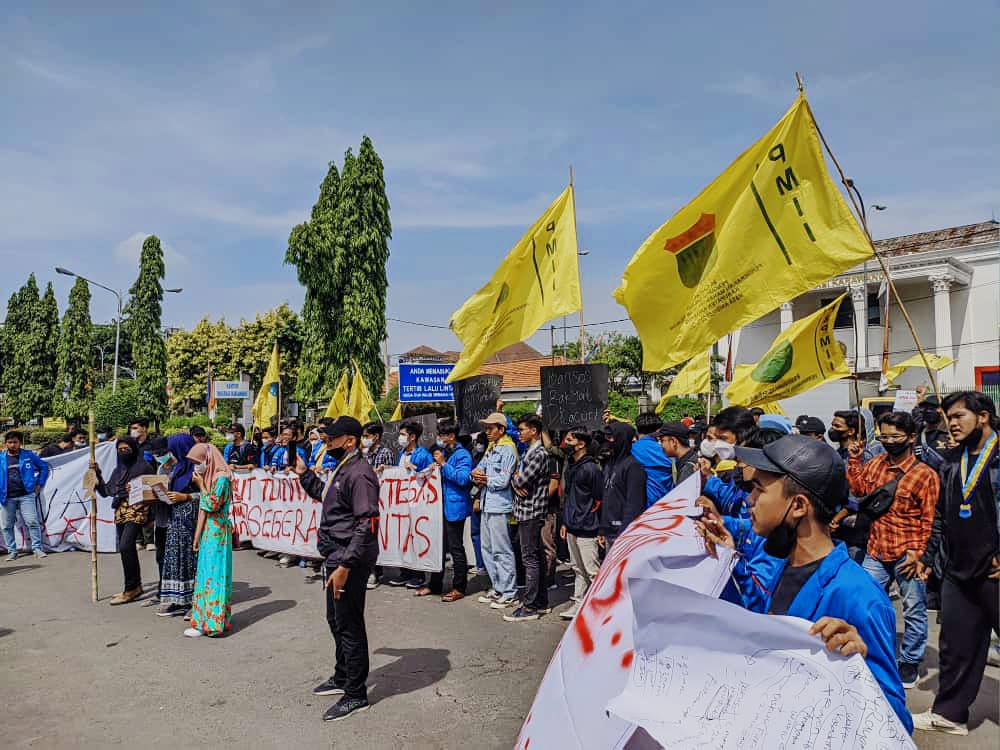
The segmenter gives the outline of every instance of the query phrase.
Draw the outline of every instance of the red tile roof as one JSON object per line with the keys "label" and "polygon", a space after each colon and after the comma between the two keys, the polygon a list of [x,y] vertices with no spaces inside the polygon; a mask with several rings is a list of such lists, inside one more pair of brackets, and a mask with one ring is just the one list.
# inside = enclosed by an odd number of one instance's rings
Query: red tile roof
{"label": "red tile roof", "polygon": [[993,220],[989,221],[879,240],[874,243],[881,253],[887,256],[897,256],[945,249],[966,247],[1000,240],[1000,222]]}

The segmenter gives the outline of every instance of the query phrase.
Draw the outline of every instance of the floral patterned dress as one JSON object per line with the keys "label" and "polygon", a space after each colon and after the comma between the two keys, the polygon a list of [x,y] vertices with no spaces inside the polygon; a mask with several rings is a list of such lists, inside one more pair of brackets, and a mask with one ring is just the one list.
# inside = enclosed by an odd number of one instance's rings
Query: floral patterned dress
{"label": "floral patterned dress", "polygon": [[231,488],[230,480],[224,476],[218,478],[212,491],[203,495],[200,500],[200,509],[206,513],[204,531],[200,541],[197,559],[197,573],[190,620],[190,627],[212,636],[231,629],[232,551],[232,528],[230,518]]}

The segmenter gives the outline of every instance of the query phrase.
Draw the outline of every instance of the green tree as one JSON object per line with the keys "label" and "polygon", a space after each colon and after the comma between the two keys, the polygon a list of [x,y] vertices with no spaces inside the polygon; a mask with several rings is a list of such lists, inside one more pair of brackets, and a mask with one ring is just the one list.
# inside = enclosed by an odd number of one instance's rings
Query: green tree
{"label": "green tree", "polygon": [[12,413],[18,421],[24,421],[47,414],[51,405],[56,382],[56,365],[54,341],[58,338],[59,315],[57,302],[51,283],[47,285],[45,295],[39,300],[37,285],[32,274],[29,279],[23,302],[23,310],[31,310],[31,319],[21,323],[23,333],[17,334],[12,366],[18,373],[18,385],[12,396]]}
{"label": "green tree", "polygon": [[319,197],[312,210],[310,220],[293,228],[289,238],[285,259],[286,263],[296,266],[299,282],[306,288],[302,317],[303,339],[299,372],[294,396],[300,403],[311,403],[329,398],[336,385],[340,370],[335,368],[335,333],[342,320],[340,306],[342,291],[342,280],[338,274],[337,253],[336,212],[339,198],[340,178],[336,165],[332,161],[321,185]]}
{"label": "green tree", "polygon": [[207,407],[207,373],[210,364],[214,379],[229,380],[238,378],[238,369],[235,364],[233,343],[234,332],[221,318],[216,324],[204,317],[191,331],[176,331],[167,341],[167,374],[171,386],[170,407],[173,413],[189,414],[196,408]]}
{"label": "green tree", "polygon": [[140,412],[141,406],[138,382],[131,380],[119,381],[117,392],[113,394],[111,385],[106,386],[96,393],[94,406],[96,423],[101,426],[106,426],[116,429],[128,426],[131,420]]}
{"label": "green tree", "polygon": [[[92,335],[94,346],[95,366],[99,369],[96,380],[101,386],[112,383],[115,349],[116,327],[113,323],[93,323],[92,328]],[[132,356],[131,342],[124,326],[121,331],[119,346],[119,362],[120,368],[128,368],[134,370],[135,366]],[[103,358],[103,368],[100,366]]]}
{"label": "green tree", "polygon": [[3,386],[7,414],[20,424],[38,415],[32,413],[29,402],[24,397],[27,385],[31,379],[31,372],[22,367],[28,360],[27,348],[31,338],[32,321],[38,316],[40,302],[39,291],[35,277],[32,273],[25,284],[9,298],[3,341],[5,362]]}
{"label": "green tree", "polygon": [[304,337],[302,322],[299,316],[284,303],[250,321],[243,320],[233,333],[233,362],[234,372],[242,371],[250,376],[251,385],[255,390],[259,389],[269,362],[273,346],[277,342],[281,358],[282,397],[285,402],[296,389],[300,360]]}
{"label": "green tree", "polygon": [[77,278],[70,292],[68,305],[62,322],[57,353],[58,375],[56,379],[56,390],[53,396],[52,415],[70,418],[84,416],[88,411],[94,394],[94,361],[96,352],[93,342],[93,328],[90,315],[91,294],[88,283],[81,278]]}
{"label": "green tree", "polygon": [[380,393],[385,377],[385,369],[380,346],[386,335],[385,305],[387,288],[386,268],[389,256],[388,242],[391,236],[388,199],[386,195],[383,164],[369,137],[364,136],[357,158],[352,158],[350,150],[345,156],[337,214],[338,256],[335,268],[344,280],[340,313],[343,324],[337,326],[332,348],[334,368],[338,373],[353,360],[357,362],[371,393]]}
{"label": "green tree", "polygon": [[125,310],[124,323],[132,344],[138,390],[139,408],[142,415],[152,419],[160,419],[167,414],[166,374],[166,349],[161,330],[162,303],[163,291],[161,282],[165,274],[163,254],[159,239],[151,234],[143,243],[138,278],[129,291],[130,299]]}

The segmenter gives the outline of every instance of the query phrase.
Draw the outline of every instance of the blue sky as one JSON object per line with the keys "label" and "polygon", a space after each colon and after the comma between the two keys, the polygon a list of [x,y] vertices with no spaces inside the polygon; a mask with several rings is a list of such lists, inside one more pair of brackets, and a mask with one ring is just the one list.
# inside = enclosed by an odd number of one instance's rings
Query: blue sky
{"label": "blue sky", "polygon": [[[158,4],[161,10],[125,10],[122,3],[6,3],[0,42],[2,81],[0,144],[0,301],[34,271],[42,283],[53,279],[63,306],[71,283],[51,270],[60,264],[123,290],[134,280],[141,237],[156,232],[167,246],[167,284],[186,290],[165,300],[165,324],[190,326],[205,314],[235,322],[286,300],[298,308],[303,297],[292,268],[282,265],[289,229],[308,215],[327,165],[369,133],[384,161],[393,226],[388,307],[392,317],[443,324],[466,297],[483,284],[518,237],[565,185],[572,163],[576,182],[587,321],[625,318],[611,296],[623,268],[643,239],[775,122],[795,98],[794,71],[802,71],[814,111],[829,141],[868,201],[889,206],[871,219],[875,236],[890,236],[985,220],[1000,209],[1000,103],[996,96],[998,10],[995,2],[799,2],[757,3],[506,3],[255,3]],[[395,354],[423,342],[443,349],[459,346],[448,331],[391,323],[389,348]],[[94,318],[111,318],[114,298],[95,290]],[[546,348],[548,333],[531,341]]]}

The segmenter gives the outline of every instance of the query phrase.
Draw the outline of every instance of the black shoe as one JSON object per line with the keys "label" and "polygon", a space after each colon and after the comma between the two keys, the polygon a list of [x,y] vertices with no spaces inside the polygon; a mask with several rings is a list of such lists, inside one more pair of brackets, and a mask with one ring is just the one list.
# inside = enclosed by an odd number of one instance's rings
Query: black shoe
{"label": "black shoe", "polygon": [[919,679],[919,675],[918,664],[913,664],[900,662],[898,666],[902,684],[905,689],[910,689],[916,686]]}
{"label": "black shoe", "polygon": [[344,693],[344,689],[337,684],[334,677],[331,677],[326,681],[312,689],[312,694],[318,696],[341,695]]}
{"label": "black shoe", "polygon": [[323,721],[338,721],[347,718],[353,714],[363,712],[368,710],[370,706],[367,699],[359,698],[352,698],[344,697],[337,703],[326,711],[323,717]]}
{"label": "black shoe", "polygon": [[406,585],[410,579],[408,577],[399,576],[388,580],[388,585],[395,587],[401,587]]}
{"label": "black shoe", "polygon": [[425,586],[424,577],[419,577],[417,578],[412,578],[408,580],[404,584],[406,588],[411,589],[420,589]]}

